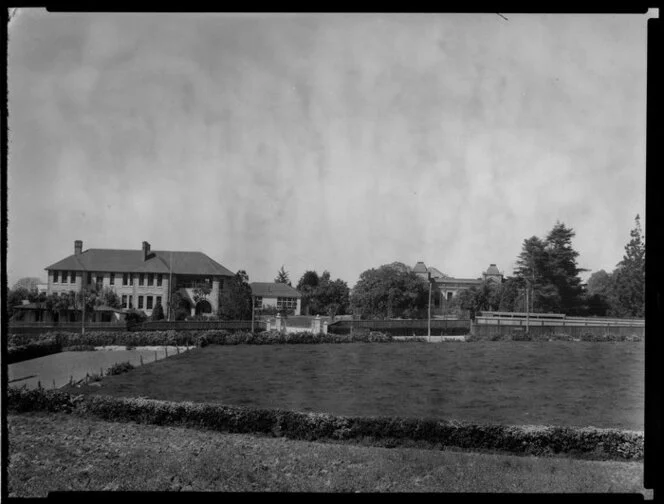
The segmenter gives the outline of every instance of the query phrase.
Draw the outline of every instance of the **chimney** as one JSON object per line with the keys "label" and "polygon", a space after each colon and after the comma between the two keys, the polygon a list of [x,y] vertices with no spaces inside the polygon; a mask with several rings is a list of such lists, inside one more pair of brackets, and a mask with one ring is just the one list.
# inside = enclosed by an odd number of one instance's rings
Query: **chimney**
{"label": "chimney", "polygon": [[150,253],[150,245],[148,242],[144,241],[143,240],[142,245],[144,261],[146,261],[147,260]]}
{"label": "chimney", "polygon": [[75,251],[75,255],[80,255],[82,252],[82,246],[83,242],[80,240],[76,240],[74,249]]}

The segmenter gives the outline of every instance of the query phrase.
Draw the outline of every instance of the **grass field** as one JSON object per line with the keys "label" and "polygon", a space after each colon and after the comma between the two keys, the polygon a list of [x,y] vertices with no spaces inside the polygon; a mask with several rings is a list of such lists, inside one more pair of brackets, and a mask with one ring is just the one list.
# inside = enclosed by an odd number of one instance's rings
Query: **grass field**
{"label": "grass field", "polygon": [[584,426],[643,430],[644,392],[644,343],[488,342],[439,344],[414,343],[404,344],[350,344],[338,345],[210,346],[148,365],[125,374],[104,378],[101,388],[73,390],[119,396],[141,396],[163,400],[208,402],[331,413],[336,415],[421,417],[455,419],[479,423]]}
{"label": "grass field", "polygon": [[607,462],[554,458],[542,458],[410,449],[393,449],[309,442],[172,427],[98,421],[62,414],[11,414],[7,416],[9,448],[8,452],[7,481],[9,497],[45,497],[49,491],[94,491],[107,490],[160,491],[188,491],[363,492],[614,492],[641,493],[652,500],[652,491],[642,488],[643,464],[638,462]]}

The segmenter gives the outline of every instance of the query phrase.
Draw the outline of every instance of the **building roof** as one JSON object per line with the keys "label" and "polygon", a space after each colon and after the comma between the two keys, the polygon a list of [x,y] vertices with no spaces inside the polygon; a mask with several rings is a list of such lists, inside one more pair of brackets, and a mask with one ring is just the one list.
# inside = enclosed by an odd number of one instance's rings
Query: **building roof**
{"label": "building roof", "polygon": [[254,282],[249,285],[252,290],[252,294],[256,296],[267,297],[301,297],[301,293],[294,288],[284,283],[264,282]]}
{"label": "building roof", "polygon": [[490,264],[490,265],[486,272],[486,275],[501,275],[500,271],[498,269],[495,264]]}
{"label": "building roof", "polygon": [[425,264],[421,261],[417,262],[417,263],[413,269],[413,272],[421,274],[425,274],[429,271],[428,270]]}
{"label": "building roof", "polygon": [[141,273],[163,273],[167,274],[171,271],[170,264],[174,274],[234,276],[232,272],[202,252],[170,251],[150,251],[147,260],[143,261],[143,250],[99,249],[88,249],[78,254],[73,254],[45,268],[47,270],[84,271]]}
{"label": "building roof", "polygon": [[439,283],[446,283],[444,284],[453,283],[477,284],[482,284],[482,279],[470,279],[458,278],[454,278],[446,277],[448,278],[443,278],[437,279]]}

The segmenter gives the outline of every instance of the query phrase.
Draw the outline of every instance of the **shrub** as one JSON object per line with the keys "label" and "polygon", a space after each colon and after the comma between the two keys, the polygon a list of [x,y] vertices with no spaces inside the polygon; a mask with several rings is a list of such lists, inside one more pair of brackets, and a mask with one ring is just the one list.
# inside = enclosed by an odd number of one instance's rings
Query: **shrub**
{"label": "shrub", "polygon": [[106,374],[109,375],[118,375],[129,371],[135,367],[129,362],[123,362],[121,363],[117,363],[113,364],[109,369],[108,367]]}
{"label": "shrub", "polygon": [[396,446],[416,443],[429,448],[452,447],[477,450],[497,450],[538,456],[562,453],[596,459],[621,459],[634,460],[643,458],[643,432],[607,429],[539,426],[514,426],[473,424],[461,422],[391,417],[344,417],[318,413],[257,409],[247,407],[185,402],[180,403],[136,398],[121,398],[97,395],[75,396],[63,392],[40,389],[33,390],[9,388],[7,398],[9,411],[64,411],[114,421],[131,421],[161,425],[179,425],[238,433],[268,433],[293,439],[366,441],[378,446]]}
{"label": "shrub", "polygon": [[533,341],[533,340],[532,336],[524,331],[514,331],[511,333],[511,337],[512,341]]}

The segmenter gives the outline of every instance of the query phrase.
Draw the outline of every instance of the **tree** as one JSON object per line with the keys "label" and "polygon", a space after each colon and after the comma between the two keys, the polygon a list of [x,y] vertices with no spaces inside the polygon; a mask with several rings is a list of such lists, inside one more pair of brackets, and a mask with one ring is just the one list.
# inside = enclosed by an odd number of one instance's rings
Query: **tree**
{"label": "tree", "polygon": [[557,222],[544,240],[534,236],[525,240],[521,252],[516,261],[515,276],[517,290],[516,303],[523,305],[523,301],[519,299],[525,296],[526,288],[530,293],[529,302],[534,312],[561,312],[573,314],[578,312],[583,304],[583,287],[578,273],[586,271],[578,267],[576,260],[578,253],[572,248],[571,241],[576,234],[571,228],[567,228],[563,223]]}
{"label": "tree", "polygon": [[360,313],[363,318],[391,318],[395,317],[412,318],[424,318],[427,312],[428,300],[428,283],[402,263],[394,263],[375,268],[364,271],[353,289],[350,297],[353,313]]}
{"label": "tree", "polygon": [[636,317],[645,317],[645,239],[641,227],[638,213],[635,219],[635,226],[630,233],[631,239],[625,247],[625,253],[622,260],[618,264],[612,275],[614,296],[612,311],[619,316]]}
{"label": "tree", "polygon": [[164,319],[164,312],[161,303],[157,303],[154,308],[151,315],[151,320],[156,321]]}
{"label": "tree", "polygon": [[20,288],[23,288],[29,291],[36,291],[38,286],[41,282],[39,278],[35,277],[23,277],[18,280],[14,285],[12,289],[16,290]]}
{"label": "tree", "polygon": [[557,222],[547,236],[545,243],[546,257],[546,279],[550,285],[555,286],[559,299],[558,310],[570,314],[578,314],[578,308],[582,303],[583,288],[579,273],[587,271],[578,267],[576,260],[579,254],[572,247],[571,241],[576,234],[571,228],[567,228],[563,223]]}
{"label": "tree", "polygon": [[302,294],[301,303],[301,308],[303,313],[309,314],[311,310],[311,304],[315,291],[319,284],[319,277],[316,271],[305,271],[305,272],[298,282],[296,289]]}
{"label": "tree", "polygon": [[283,283],[288,285],[291,286],[291,281],[290,281],[288,272],[285,269],[283,264],[281,268],[278,272],[277,276],[274,280],[275,283]]}
{"label": "tree", "polygon": [[171,293],[170,310],[169,314],[170,320],[183,320],[190,315],[189,303],[185,297],[181,293],[175,290]]}
{"label": "tree", "polygon": [[196,287],[193,290],[193,297],[194,303],[198,304],[198,302],[202,300],[206,300],[208,295],[211,293],[211,287],[207,282],[196,283]]}
{"label": "tree", "polygon": [[233,278],[228,281],[228,288],[224,296],[220,296],[220,303],[218,311],[221,318],[232,320],[246,320],[251,319],[252,313],[252,294],[247,273],[243,270],[239,270]]}
{"label": "tree", "polygon": [[116,292],[108,287],[104,287],[101,292],[96,299],[96,303],[98,306],[103,305],[108,306],[114,308],[121,308],[121,301],[119,297]]}

